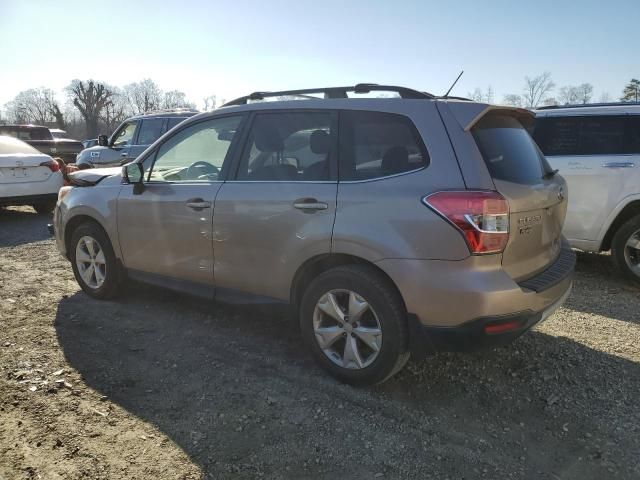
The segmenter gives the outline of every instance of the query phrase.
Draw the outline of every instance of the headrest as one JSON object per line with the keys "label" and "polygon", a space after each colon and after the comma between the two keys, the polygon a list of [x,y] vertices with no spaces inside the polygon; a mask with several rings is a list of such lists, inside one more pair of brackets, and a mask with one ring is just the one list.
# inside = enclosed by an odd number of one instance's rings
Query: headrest
{"label": "headrest", "polygon": [[271,124],[267,123],[263,123],[254,130],[254,140],[256,148],[261,152],[270,153],[284,151],[284,143],[277,129]]}
{"label": "headrest", "polygon": [[330,136],[326,131],[318,129],[312,132],[309,139],[310,147],[311,151],[316,154],[328,154],[330,147]]}

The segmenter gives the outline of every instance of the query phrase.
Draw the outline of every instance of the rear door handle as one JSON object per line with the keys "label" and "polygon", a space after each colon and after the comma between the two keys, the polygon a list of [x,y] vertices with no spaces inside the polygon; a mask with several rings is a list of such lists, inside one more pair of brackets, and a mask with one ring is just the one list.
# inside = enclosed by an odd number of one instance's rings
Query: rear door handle
{"label": "rear door handle", "polygon": [[299,199],[294,202],[293,206],[297,209],[310,212],[321,210],[325,210],[328,209],[328,203],[320,202],[314,198],[302,198],[304,199]]}
{"label": "rear door handle", "polygon": [[195,198],[187,201],[186,206],[189,208],[196,210],[200,210],[211,207],[211,202],[205,201],[203,199],[199,198]]}
{"label": "rear door handle", "polygon": [[601,165],[605,168],[614,168],[612,169],[619,168],[631,168],[635,167],[635,163],[631,162],[608,162]]}

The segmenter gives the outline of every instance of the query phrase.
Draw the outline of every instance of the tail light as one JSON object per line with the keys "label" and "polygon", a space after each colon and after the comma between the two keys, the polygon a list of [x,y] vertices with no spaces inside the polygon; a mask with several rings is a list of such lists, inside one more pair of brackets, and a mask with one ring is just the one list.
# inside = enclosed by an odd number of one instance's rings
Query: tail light
{"label": "tail light", "polygon": [[462,234],[472,254],[476,255],[500,253],[504,250],[509,238],[509,206],[505,198],[497,192],[491,191],[443,191],[424,197],[423,203],[438,213],[458,229]]}
{"label": "tail light", "polygon": [[45,166],[49,168],[53,173],[60,171],[60,164],[56,161],[52,159],[44,162],[40,163],[40,166]]}

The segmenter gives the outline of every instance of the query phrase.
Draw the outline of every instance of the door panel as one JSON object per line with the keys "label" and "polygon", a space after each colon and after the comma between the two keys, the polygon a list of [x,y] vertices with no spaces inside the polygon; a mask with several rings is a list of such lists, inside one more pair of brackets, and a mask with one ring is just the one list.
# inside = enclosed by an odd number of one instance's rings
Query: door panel
{"label": "door panel", "polygon": [[132,185],[124,186],[118,200],[118,232],[124,263],[127,268],[184,280],[213,285],[213,253],[211,235],[213,208],[215,197],[222,183],[193,184],[189,183],[148,183],[141,194],[134,194]]}
{"label": "door panel", "polygon": [[[216,200],[213,233],[215,260],[214,268],[216,281],[216,290],[230,289],[288,301],[291,282],[297,269],[305,260],[317,255],[331,253],[331,235],[334,221],[337,187],[336,183],[256,182],[227,182],[221,188]],[[300,204],[320,203],[320,209],[306,209]]]}

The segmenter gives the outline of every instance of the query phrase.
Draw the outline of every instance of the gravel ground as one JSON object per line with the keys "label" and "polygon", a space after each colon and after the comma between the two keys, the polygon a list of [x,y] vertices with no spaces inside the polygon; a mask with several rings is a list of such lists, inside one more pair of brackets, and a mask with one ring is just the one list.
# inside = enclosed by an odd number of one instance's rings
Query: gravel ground
{"label": "gravel ground", "polygon": [[338,384],[318,369],[298,340],[297,330],[279,309],[222,306],[132,283],[118,301],[98,302],[80,292],[67,262],[59,256],[44,227],[48,220],[26,208],[0,210],[0,479],[92,479],[337,478],[501,478],[562,479],[640,478],[640,290],[624,282],[611,267],[608,256],[579,254],[574,291],[564,308],[509,347],[472,354],[443,354],[410,364],[401,374],[381,386],[361,390]]}

